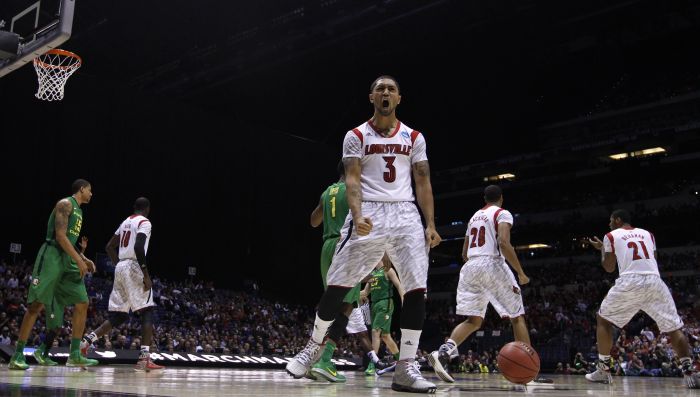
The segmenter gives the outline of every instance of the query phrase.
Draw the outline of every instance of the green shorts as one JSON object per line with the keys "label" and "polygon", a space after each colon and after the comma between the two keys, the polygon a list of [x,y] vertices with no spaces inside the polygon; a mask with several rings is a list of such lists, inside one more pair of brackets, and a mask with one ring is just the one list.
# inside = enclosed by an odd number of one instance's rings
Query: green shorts
{"label": "green shorts", "polygon": [[[324,291],[327,287],[326,279],[328,271],[331,265],[333,256],[335,252],[336,246],[339,238],[335,237],[324,241],[321,253],[321,272]],[[359,302],[360,299],[361,285],[359,283],[349,291],[344,298],[343,302],[352,304],[357,307],[361,306]]]}
{"label": "green shorts", "polygon": [[394,305],[392,297],[387,299],[383,299],[372,303],[371,307],[372,323],[372,329],[380,329],[382,334],[389,334],[391,329],[392,316],[394,309]]}
{"label": "green shorts", "polygon": [[44,243],[38,253],[32,275],[32,283],[29,289],[28,298],[28,303],[39,302],[43,304],[50,310],[51,306],[66,306],[78,303],[88,302],[88,297],[84,282],[75,264],[71,263],[70,257],[57,247],[51,244]]}

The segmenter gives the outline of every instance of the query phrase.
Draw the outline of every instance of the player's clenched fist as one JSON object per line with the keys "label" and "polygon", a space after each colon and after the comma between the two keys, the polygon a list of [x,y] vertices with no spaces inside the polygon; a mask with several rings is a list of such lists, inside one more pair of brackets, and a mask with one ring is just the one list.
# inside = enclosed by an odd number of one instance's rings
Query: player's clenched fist
{"label": "player's clenched fist", "polygon": [[430,246],[430,248],[433,248],[440,244],[441,240],[442,240],[440,236],[434,228],[428,227],[425,231],[426,238]]}
{"label": "player's clenched fist", "polygon": [[358,236],[365,236],[369,234],[372,229],[373,225],[371,219],[367,217],[361,217],[354,219],[355,227]]}

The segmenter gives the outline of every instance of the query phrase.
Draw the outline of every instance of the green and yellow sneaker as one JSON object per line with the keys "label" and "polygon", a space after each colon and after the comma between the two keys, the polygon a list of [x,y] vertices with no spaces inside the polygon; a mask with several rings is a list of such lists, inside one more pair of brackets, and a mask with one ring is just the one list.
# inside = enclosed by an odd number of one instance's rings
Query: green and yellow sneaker
{"label": "green and yellow sneaker", "polygon": [[365,371],[365,375],[370,376],[375,375],[376,370],[373,362],[370,362],[366,370]]}
{"label": "green and yellow sneaker", "polygon": [[316,379],[322,378],[330,382],[337,383],[342,383],[346,382],[346,377],[338,372],[335,365],[330,361],[325,361],[321,360],[316,364],[312,367],[311,372],[315,375]]}
{"label": "green and yellow sneaker", "polygon": [[98,365],[99,363],[98,361],[93,359],[89,359],[85,357],[80,354],[71,353],[66,363],[66,366],[71,367],[85,367]]}
{"label": "green and yellow sneaker", "polygon": [[26,363],[24,355],[19,353],[15,353],[11,358],[8,367],[11,370],[27,370],[30,366]]}
{"label": "green and yellow sneaker", "polygon": [[44,352],[40,349],[35,349],[33,353],[33,356],[39,365],[44,366],[56,366],[59,364],[58,363],[54,361],[49,357],[48,358],[48,354],[45,358],[43,354]]}

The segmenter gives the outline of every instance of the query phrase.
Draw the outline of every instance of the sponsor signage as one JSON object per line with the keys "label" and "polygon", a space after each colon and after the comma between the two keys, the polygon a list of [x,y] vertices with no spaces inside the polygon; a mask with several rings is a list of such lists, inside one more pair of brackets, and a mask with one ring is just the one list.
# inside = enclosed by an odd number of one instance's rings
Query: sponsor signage
{"label": "sponsor signage", "polygon": [[[232,354],[208,353],[195,353],[175,352],[171,353],[163,352],[151,352],[151,358],[154,362],[167,366],[188,366],[195,367],[199,366],[229,368],[276,368],[283,369],[292,357],[284,357],[268,355],[256,356]],[[136,362],[140,354],[140,350],[105,350],[97,349],[89,353],[87,357],[99,360],[101,364],[132,364]],[[52,359],[62,363],[66,361],[69,355],[69,348],[64,347],[60,348],[53,348],[49,354]],[[359,368],[358,363],[345,359],[332,359],[339,369],[354,369]],[[7,360],[15,352],[11,346],[1,346],[0,351]],[[34,348],[24,348],[24,354],[30,364],[35,362],[33,356]]]}

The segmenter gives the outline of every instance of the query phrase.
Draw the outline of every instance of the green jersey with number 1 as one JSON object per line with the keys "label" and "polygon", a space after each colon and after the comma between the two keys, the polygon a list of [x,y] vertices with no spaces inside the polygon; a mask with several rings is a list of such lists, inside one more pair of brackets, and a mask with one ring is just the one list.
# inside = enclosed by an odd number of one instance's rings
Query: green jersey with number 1
{"label": "green jersey with number 1", "polygon": [[338,182],[329,186],[324,192],[321,197],[323,208],[323,239],[327,240],[331,238],[336,238],[340,236],[340,231],[344,223],[349,210],[346,198],[346,186],[344,182]]}

